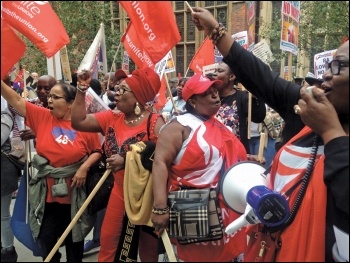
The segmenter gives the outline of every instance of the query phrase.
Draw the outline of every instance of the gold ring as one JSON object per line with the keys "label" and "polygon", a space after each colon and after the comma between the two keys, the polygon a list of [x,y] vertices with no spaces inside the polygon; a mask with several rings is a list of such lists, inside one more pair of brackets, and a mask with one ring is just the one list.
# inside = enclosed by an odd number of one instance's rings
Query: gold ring
{"label": "gold ring", "polygon": [[302,110],[301,109],[297,104],[296,106],[295,104],[294,109],[295,114],[300,114],[298,113]]}

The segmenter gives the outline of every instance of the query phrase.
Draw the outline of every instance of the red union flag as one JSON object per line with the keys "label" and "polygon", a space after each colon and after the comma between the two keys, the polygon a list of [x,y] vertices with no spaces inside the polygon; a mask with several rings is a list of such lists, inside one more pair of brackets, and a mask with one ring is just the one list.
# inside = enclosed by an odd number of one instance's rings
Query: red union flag
{"label": "red union flag", "polygon": [[53,10],[48,1],[2,1],[2,16],[9,24],[12,27],[28,38],[32,42],[49,58],[56,54],[64,45],[68,44],[70,40],[62,23]]}
{"label": "red union flag", "polygon": [[170,1],[118,1],[126,11],[132,22],[135,28],[137,35],[145,50],[154,64],[160,61],[171,49],[175,45],[180,41],[181,37],[179,33]]}
{"label": "red union flag", "polygon": [[20,59],[24,55],[26,48],[25,44],[17,35],[13,30],[3,18],[1,18],[1,38],[2,36],[1,45],[1,79],[3,79],[7,73],[8,74],[11,69]]}
{"label": "red union flag", "polygon": [[134,27],[132,22],[129,22],[128,26],[122,38],[121,37],[121,41],[123,44],[125,49],[130,57],[137,66],[137,67],[141,69],[144,68],[149,67],[153,69],[155,65],[154,64],[147,52],[145,51],[144,46],[139,39],[135,27]]}
{"label": "red union flag", "polygon": [[214,46],[207,36],[207,38],[203,41],[203,42],[192,59],[189,65],[189,68],[198,74],[202,74],[202,70],[203,66],[210,65],[214,63]]}

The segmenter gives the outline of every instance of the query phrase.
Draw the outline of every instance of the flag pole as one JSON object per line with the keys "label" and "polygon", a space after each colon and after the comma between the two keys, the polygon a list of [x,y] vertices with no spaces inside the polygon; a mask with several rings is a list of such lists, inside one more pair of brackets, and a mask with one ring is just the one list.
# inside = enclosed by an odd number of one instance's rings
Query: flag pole
{"label": "flag pole", "polygon": [[[121,40],[117,48],[117,50],[114,56],[111,66],[110,71],[108,73],[112,71],[113,65],[117,55],[119,51],[119,49],[121,45]],[[107,87],[107,89],[109,88],[110,78],[110,73],[109,75],[107,85],[106,89]]]}
{"label": "flag pole", "polygon": [[165,78],[166,82],[166,84],[169,94],[171,100],[174,108],[174,111],[178,113],[178,109],[176,108],[175,104],[171,91],[168,81],[168,79],[166,73],[164,73]]}
{"label": "flag pole", "polygon": [[112,169],[108,168],[107,169],[94,188],[90,194],[86,199],[83,204],[74,217],[66,229],[57,242],[55,246],[54,246],[49,254],[44,261],[45,262],[50,262],[50,261],[65,239],[72,229],[87,207],[90,202],[102,185],[109,175]]}

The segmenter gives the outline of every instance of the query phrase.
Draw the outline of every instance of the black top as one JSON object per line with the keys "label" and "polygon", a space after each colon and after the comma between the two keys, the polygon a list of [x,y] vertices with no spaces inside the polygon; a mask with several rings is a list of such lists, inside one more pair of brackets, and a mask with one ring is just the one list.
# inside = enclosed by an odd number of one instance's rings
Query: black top
{"label": "black top", "polygon": [[[228,56],[223,59],[225,63],[229,65],[231,69],[243,86],[253,94],[264,101],[281,115],[285,122],[285,127],[282,134],[284,144],[301,130],[304,126],[299,115],[295,114],[293,108],[300,98],[299,93],[301,86],[283,79],[279,77],[277,73],[271,71],[269,67],[251,53],[247,51],[234,41]],[[342,136],[331,141],[326,145],[324,150],[325,158],[324,180],[327,187],[327,201],[326,230],[326,261],[334,261],[332,255],[332,248],[335,241],[333,226],[337,226],[341,230],[349,234],[349,136]]]}

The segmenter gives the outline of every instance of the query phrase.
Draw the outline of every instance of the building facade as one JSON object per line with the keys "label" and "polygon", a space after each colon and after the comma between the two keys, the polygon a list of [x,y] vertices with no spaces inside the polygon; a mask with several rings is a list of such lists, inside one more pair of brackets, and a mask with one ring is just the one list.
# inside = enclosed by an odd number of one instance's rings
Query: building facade
{"label": "building facade", "polygon": [[[168,74],[170,79],[179,75],[189,77],[195,74],[188,67],[195,53],[205,38],[204,33],[197,30],[191,19],[191,15],[188,11],[184,1],[172,1],[172,4],[176,20],[181,37],[180,41],[172,50],[172,54],[175,62],[176,72]],[[187,1],[192,7],[196,6],[206,8],[213,14],[216,19],[227,27],[228,31],[231,35],[243,31],[248,30],[247,15],[247,10],[248,6],[247,1]],[[271,24],[273,19],[273,14],[281,14],[281,9],[282,1],[255,1],[256,24],[255,27],[255,44],[262,40],[259,36],[259,30],[265,26]],[[110,2],[110,10],[112,17],[111,24],[112,30],[118,30],[123,33],[127,26],[129,20],[126,13],[117,1]],[[312,63],[308,57],[301,51],[297,56],[292,56],[292,64],[296,70],[291,76],[306,76],[307,72],[313,72]],[[288,64],[287,58],[280,61],[273,61],[270,65],[273,70],[280,73],[281,77],[284,77],[284,69]],[[266,39],[273,54],[281,53],[279,46],[279,41],[271,41]],[[135,70],[135,66],[131,61],[129,71]]]}

